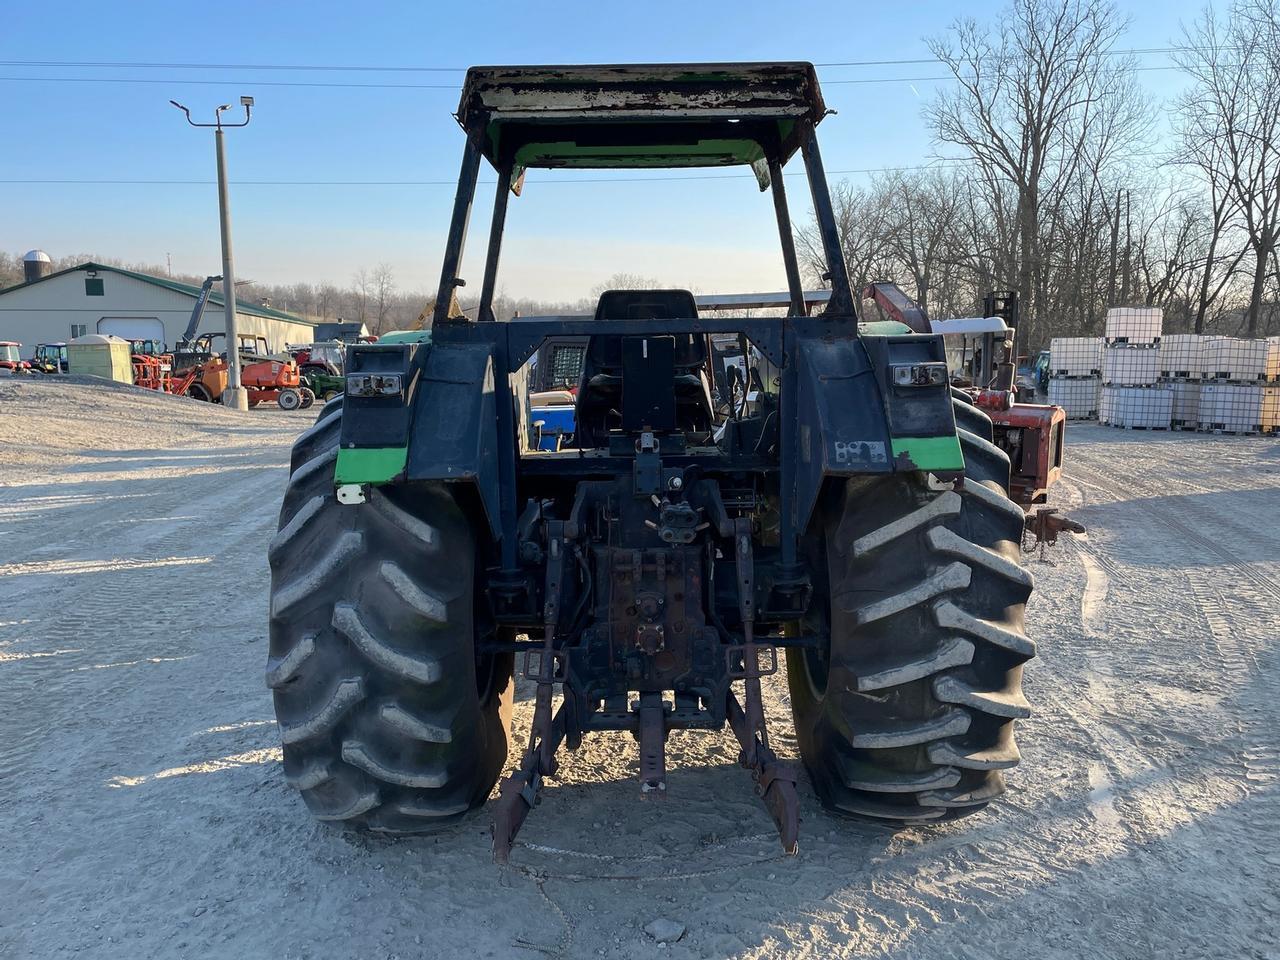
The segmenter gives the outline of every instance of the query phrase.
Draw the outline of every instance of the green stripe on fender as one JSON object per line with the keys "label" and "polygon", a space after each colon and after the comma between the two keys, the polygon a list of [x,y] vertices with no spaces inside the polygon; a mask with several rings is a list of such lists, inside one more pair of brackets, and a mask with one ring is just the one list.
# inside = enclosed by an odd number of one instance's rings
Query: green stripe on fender
{"label": "green stripe on fender", "polygon": [[[964,470],[964,459],[958,436],[953,435],[938,437],[922,437],[893,438],[890,444],[897,469],[934,470]],[[910,466],[899,462],[904,455],[910,460]]]}
{"label": "green stripe on fender", "polygon": [[334,477],[335,484],[368,483],[376,484],[389,482],[405,472],[407,457],[407,447],[394,448],[339,448]]}

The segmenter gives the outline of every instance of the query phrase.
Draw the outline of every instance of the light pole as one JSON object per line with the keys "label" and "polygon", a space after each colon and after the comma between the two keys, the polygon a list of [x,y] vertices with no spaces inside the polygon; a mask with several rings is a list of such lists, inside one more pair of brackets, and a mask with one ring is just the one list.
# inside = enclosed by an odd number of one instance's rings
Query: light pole
{"label": "light pole", "polygon": [[224,296],[225,330],[227,349],[228,385],[222,396],[222,404],[242,410],[248,410],[247,391],[241,386],[234,272],[224,141],[224,127],[242,127],[248,125],[254,100],[249,96],[241,96],[240,103],[245,109],[244,121],[236,123],[223,123],[221,114],[232,107],[229,103],[215,108],[215,123],[199,123],[191,119],[190,109],[171,99],[171,104],[183,111],[189,124],[195,127],[215,127],[215,133]]}

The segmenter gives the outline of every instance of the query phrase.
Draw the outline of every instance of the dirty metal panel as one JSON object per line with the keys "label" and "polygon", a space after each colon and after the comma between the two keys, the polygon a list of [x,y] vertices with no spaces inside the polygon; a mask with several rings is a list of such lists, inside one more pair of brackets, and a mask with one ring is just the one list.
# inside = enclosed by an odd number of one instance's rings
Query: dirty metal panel
{"label": "dirty metal panel", "polygon": [[487,123],[490,114],[512,118],[557,119],[616,115],[666,117],[674,116],[731,116],[808,117],[816,124],[826,112],[812,64],[801,62],[777,63],[667,64],[501,67],[474,67],[468,71],[458,112],[459,121],[469,129],[478,118]]}
{"label": "dirty metal panel", "polygon": [[[863,337],[884,397],[890,433],[896,438],[923,438],[954,437],[955,431],[950,384],[944,378],[924,384],[895,382],[889,374],[901,369],[936,367],[946,363],[945,351],[940,335],[912,335]],[[902,469],[929,469],[924,464],[913,466],[904,462],[898,466]]]}
{"label": "dirty metal panel", "polygon": [[874,370],[860,339],[846,338],[801,338],[796,341],[798,391],[796,444],[797,448],[796,518],[798,530],[804,530],[824,479],[828,477],[892,472],[891,446],[883,400]]}
{"label": "dirty metal panel", "polygon": [[763,188],[769,183],[768,160],[784,163],[800,146],[800,133],[819,123],[826,111],[811,63],[760,63],[752,64],[624,65],[532,67],[480,67],[469,70],[456,118],[494,168],[518,171],[533,167],[648,168],[750,164]]}
{"label": "dirty metal panel", "polygon": [[497,440],[493,357],[489,344],[435,343],[424,359],[415,398],[406,473],[408,480],[437,480],[475,483],[479,489],[495,538],[498,534]]}

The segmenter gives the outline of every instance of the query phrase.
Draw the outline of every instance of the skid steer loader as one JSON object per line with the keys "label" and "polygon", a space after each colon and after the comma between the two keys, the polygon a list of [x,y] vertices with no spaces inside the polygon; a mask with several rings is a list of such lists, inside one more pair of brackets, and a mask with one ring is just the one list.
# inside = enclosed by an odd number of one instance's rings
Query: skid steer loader
{"label": "skid steer loader", "polygon": [[[992,441],[991,419],[949,386],[942,339],[893,322],[859,324],[814,129],[827,113],[810,63],[471,68],[456,115],[466,138],[429,343],[351,344],[344,390],[296,442],[277,535],[271,545],[270,655],[265,679],[273,691],[287,777],[316,818],[389,834],[427,831],[483,805],[502,778],[492,809],[494,857],[501,862],[562,756],[589,736],[629,733],[638,741],[639,796],[666,796],[665,740],[670,729],[731,730],[786,852],[797,849],[799,770],[772,749],[760,692],[784,655],[799,751],[815,792],[833,812],[898,824],[947,820],[975,811],[1003,792],[1002,772],[1019,762],[1012,721],[1029,715],[1020,676],[1034,649],[1022,620],[1032,581],[1018,561],[1023,511],[1008,499],[1009,459]],[[636,168],[744,166],[773,198],[790,298],[787,317],[702,316],[686,290],[607,291],[590,318],[541,317],[496,323],[493,310],[506,209],[529,168]],[[529,429],[527,362],[546,339],[586,337],[572,443],[542,450]],[[782,168],[798,156],[807,178],[831,292],[819,314],[809,315],[794,247]],[[476,320],[450,314],[482,159],[498,173]],[[748,363],[730,403],[713,405],[711,339],[739,338]],[[513,669],[537,684],[532,728],[510,753]]]}

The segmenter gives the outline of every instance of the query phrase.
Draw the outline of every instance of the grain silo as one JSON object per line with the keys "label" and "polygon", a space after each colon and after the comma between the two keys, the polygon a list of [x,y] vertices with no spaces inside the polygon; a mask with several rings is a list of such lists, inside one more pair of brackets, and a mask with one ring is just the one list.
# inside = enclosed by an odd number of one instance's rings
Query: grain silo
{"label": "grain silo", "polygon": [[31,282],[50,275],[53,271],[52,259],[43,250],[33,249],[25,254],[23,260],[24,282]]}

